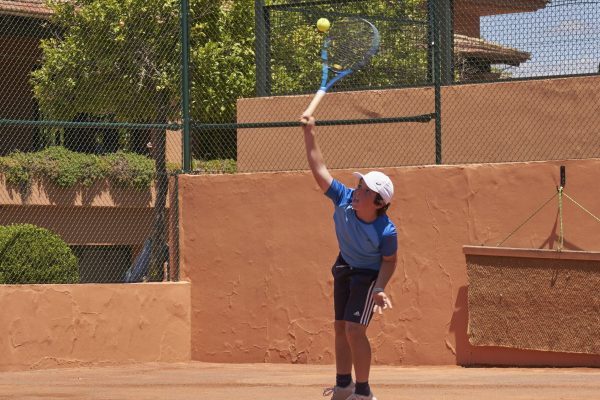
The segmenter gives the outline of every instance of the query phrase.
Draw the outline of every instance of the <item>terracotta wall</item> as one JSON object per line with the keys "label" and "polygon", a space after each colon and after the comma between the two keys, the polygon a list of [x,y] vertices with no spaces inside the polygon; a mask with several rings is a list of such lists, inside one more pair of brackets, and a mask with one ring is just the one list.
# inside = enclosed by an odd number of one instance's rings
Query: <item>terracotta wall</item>
{"label": "terracotta wall", "polygon": [[[600,157],[600,142],[597,132],[600,121],[600,76],[447,86],[442,88],[442,161],[447,164],[478,162],[497,162]],[[428,123],[410,123],[319,127],[320,144],[330,168],[347,168],[359,165],[366,167],[435,164],[435,125],[433,121]],[[396,117],[434,113],[434,93],[432,88],[408,88],[395,90],[331,93],[325,97],[316,112],[316,118],[325,120],[376,117]],[[304,158],[302,136],[299,128],[238,129],[238,169],[245,172],[307,169]],[[238,122],[296,121],[310,101],[310,95],[245,99],[238,100]],[[385,147],[377,147],[377,143],[385,143]]]}
{"label": "terracotta wall", "polygon": [[[331,205],[319,190],[308,172],[179,177],[182,277],[192,281],[192,359],[213,362],[273,362],[334,363],[332,326],[332,278],[329,270],[336,254]],[[470,346],[467,337],[467,274],[462,245],[496,245],[556,192],[560,162],[533,162],[526,163],[386,168],[397,189],[390,213],[398,228],[400,250],[398,268],[389,289],[395,306],[382,316],[376,316],[369,329],[373,347],[373,358],[377,364],[426,365],[462,364],[547,365],[600,365],[600,356]],[[567,193],[595,214],[600,214],[600,188],[597,184],[600,160],[563,161],[567,168]],[[504,244],[510,247],[555,248],[557,239],[557,201],[553,201]],[[564,205],[565,248],[569,249],[598,250],[598,223],[567,200]],[[350,170],[338,170],[333,175],[348,185],[355,184]]]}
{"label": "terracotta wall", "polygon": [[169,362],[190,360],[190,283],[153,284],[101,285],[97,284],[77,285],[0,285],[0,371],[10,370],[116,364],[136,362],[164,361]]}

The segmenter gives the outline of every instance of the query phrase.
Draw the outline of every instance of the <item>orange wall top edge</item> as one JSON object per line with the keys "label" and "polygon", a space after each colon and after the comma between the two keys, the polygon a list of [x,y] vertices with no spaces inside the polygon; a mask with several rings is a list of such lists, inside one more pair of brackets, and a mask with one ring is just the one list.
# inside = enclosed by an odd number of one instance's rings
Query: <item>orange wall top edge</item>
{"label": "orange wall top edge", "polygon": [[594,251],[555,250],[551,249],[512,248],[484,246],[475,246],[465,245],[462,252],[466,255],[498,256],[500,257],[516,257],[531,258],[581,260],[592,261],[600,261],[600,252]]}

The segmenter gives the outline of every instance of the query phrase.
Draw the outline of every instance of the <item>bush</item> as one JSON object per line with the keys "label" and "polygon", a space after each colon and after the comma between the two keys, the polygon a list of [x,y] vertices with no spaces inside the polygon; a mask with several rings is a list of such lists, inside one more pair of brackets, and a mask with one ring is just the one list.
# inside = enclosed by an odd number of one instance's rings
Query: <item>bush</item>
{"label": "bush", "polygon": [[95,182],[105,179],[120,187],[146,190],[151,187],[155,173],[154,161],[146,156],[121,151],[101,156],[81,153],[71,151],[61,146],[52,146],[38,152],[25,153],[17,151],[0,158],[0,171],[4,176],[8,184],[20,186],[29,186],[33,178],[45,179],[62,188],[74,187],[78,185],[89,187]]}
{"label": "bush", "polygon": [[194,173],[207,173],[205,174],[215,173],[232,174],[237,172],[237,165],[235,160],[231,159],[217,159],[213,160],[193,160],[193,169]]}
{"label": "bush", "polygon": [[145,156],[136,154],[119,151],[119,152],[104,156],[109,166],[107,176],[111,183],[118,187],[139,189],[141,190],[150,188],[153,182],[155,175],[155,168],[154,161]]}
{"label": "bush", "polygon": [[[233,159],[224,159],[202,160],[192,159],[192,173],[197,174],[235,174],[237,171],[237,162]],[[182,166],[174,163],[168,162],[167,167],[168,172],[172,174],[179,173],[182,171]]]}
{"label": "bush", "polygon": [[0,284],[67,283],[79,283],[79,273],[77,259],[66,243],[57,235],[47,229],[28,224],[17,224],[8,226],[0,226]]}
{"label": "bush", "polygon": [[107,167],[101,158],[95,155],[74,152],[60,146],[52,146],[36,153],[28,153],[31,160],[30,166],[33,175],[43,177],[51,181],[58,186],[63,188],[72,187],[78,184],[85,186],[90,186],[97,180],[101,179],[106,175]]}

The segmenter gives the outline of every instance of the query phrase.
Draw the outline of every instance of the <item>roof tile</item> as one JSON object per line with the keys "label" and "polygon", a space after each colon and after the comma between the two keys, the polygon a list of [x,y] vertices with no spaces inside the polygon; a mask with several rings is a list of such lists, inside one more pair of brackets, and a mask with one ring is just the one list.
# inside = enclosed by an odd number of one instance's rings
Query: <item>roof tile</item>
{"label": "roof tile", "polygon": [[40,17],[42,18],[50,16],[52,13],[51,9],[47,7],[44,0],[0,0],[0,15],[11,15],[31,17]]}

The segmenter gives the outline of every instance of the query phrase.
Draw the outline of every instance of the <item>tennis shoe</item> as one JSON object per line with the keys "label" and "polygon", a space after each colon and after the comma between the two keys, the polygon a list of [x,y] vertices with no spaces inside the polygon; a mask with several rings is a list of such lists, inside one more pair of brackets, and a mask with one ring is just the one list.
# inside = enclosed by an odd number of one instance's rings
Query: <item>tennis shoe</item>
{"label": "tennis shoe", "polygon": [[351,384],[345,387],[333,386],[335,387],[326,388],[323,393],[323,396],[332,396],[330,400],[345,400],[349,398],[353,394],[355,385],[353,381]]}

